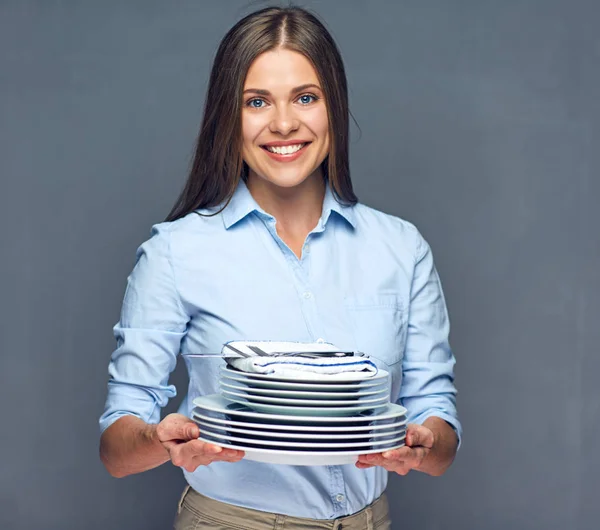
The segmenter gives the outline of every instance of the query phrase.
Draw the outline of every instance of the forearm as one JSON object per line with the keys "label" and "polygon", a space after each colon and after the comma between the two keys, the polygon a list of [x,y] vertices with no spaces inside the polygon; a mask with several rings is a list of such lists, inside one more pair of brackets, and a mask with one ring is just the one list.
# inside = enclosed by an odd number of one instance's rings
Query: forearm
{"label": "forearm", "polygon": [[458,444],[458,440],[455,432],[449,424],[441,418],[432,416],[423,421],[423,425],[432,431],[434,436],[434,442],[431,450],[417,469],[432,476],[440,476],[449,468],[453,461],[456,454]]}
{"label": "forearm", "polygon": [[120,478],[125,476],[142,472],[159,466],[169,460],[169,454],[159,441],[156,435],[156,425],[149,425],[139,418],[132,416],[124,416],[111,425],[103,432],[100,442],[100,458],[106,468],[112,476]]}

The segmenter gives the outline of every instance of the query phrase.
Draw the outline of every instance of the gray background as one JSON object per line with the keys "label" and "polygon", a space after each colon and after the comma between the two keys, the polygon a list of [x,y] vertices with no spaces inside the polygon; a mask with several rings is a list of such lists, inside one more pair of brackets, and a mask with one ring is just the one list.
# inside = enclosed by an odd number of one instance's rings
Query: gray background
{"label": "gray background", "polygon": [[[452,469],[440,479],[415,473],[390,479],[394,529],[594,529],[599,527],[600,367],[599,196],[600,140],[600,4],[594,1],[518,0],[404,0],[392,2],[326,1],[302,2],[322,15],[340,45],[347,66],[353,111],[363,135],[353,128],[352,169],[356,189],[362,202],[414,221],[432,245],[448,301],[453,326],[451,340],[458,359],[459,410],[465,429],[465,442]],[[98,419],[105,397],[108,359],[115,345],[112,335],[136,247],[149,236],[150,225],[164,219],[184,181],[200,119],[210,63],[221,36],[238,18],[265,3],[201,1],[39,1],[0,1],[0,282],[0,373],[1,411],[0,529],[169,529],[183,482],[179,470],[170,465],[122,480],[112,479],[98,461]],[[179,366],[173,378],[183,391],[186,376]],[[175,409],[182,394],[168,406]]]}

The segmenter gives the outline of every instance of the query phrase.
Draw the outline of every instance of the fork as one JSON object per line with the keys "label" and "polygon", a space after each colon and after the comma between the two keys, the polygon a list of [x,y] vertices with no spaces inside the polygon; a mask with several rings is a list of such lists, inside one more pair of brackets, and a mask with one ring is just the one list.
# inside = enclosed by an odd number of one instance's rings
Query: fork
{"label": "fork", "polygon": [[362,352],[315,352],[303,351],[281,352],[275,352],[269,353],[256,346],[252,345],[247,345],[248,348],[259,356],[276,356],[280,355],[289,356],[302,356],[310,358],[331,357],[340,357],[351,356],[359,354],[359,356],[363,356]]}

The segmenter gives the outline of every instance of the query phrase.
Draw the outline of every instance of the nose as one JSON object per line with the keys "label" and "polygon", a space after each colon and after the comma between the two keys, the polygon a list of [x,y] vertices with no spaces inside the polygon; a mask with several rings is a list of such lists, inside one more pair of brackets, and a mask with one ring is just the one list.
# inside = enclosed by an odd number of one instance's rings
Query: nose
{"label": "nose", "polygon": [[293,109],[291,109],[287,106],[280,106],[275,109],[273,118],[269,125],[269,128],[272,133],[278,133],[285,136],[298,129],[299,127],[299,121],[294,114]]}

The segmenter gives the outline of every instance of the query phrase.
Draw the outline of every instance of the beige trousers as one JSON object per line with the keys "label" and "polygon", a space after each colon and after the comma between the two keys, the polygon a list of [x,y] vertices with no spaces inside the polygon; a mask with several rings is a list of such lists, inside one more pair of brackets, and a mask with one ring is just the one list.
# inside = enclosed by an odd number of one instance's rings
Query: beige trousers
{"label": "beige trousers", "polygon": [[391,530],[388,502],[385,494],[364,509],[352,515],[331,520],[323,520],[300,518],[254,510],[224,503],[206,497],[187,486],[182,494],[174,524],[174,530],[332,530]]}

